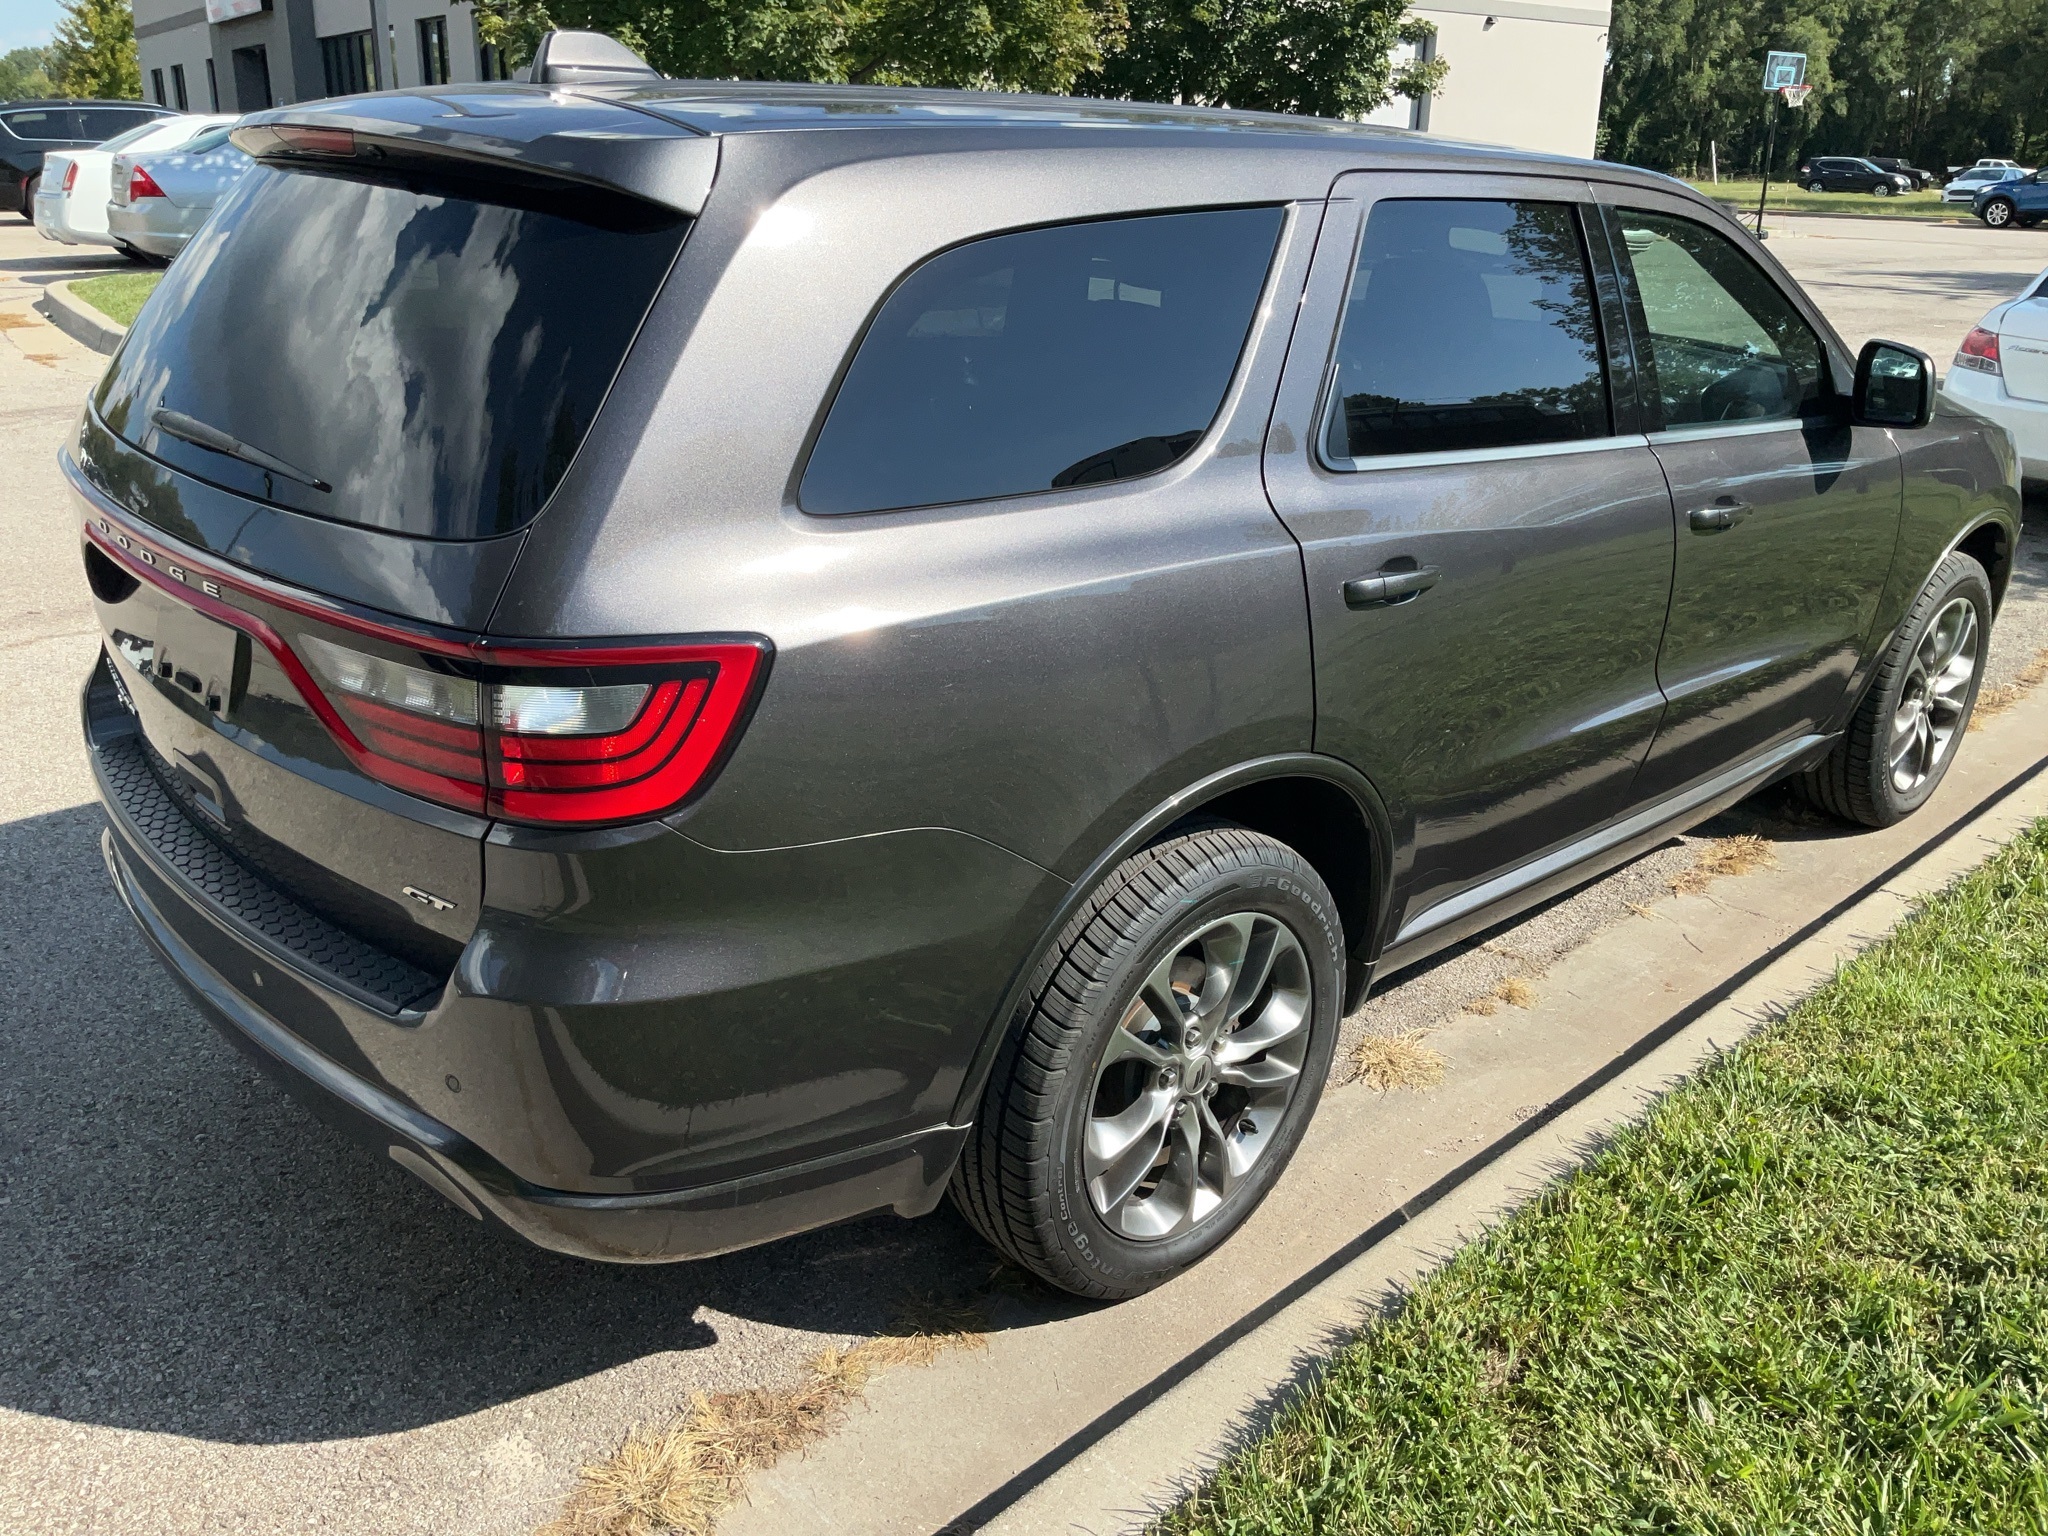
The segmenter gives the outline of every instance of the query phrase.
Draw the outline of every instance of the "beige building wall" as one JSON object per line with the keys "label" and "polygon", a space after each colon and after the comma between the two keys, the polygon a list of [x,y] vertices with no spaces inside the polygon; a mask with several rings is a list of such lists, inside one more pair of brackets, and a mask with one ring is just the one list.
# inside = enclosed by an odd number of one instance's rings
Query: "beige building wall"
{"label": "beige building wall", "polygon": [[1484,0],[1437,0],[1412,11],[1438,28],[1433,54],[1448,61],[1449,71],[1441,92],[1423,105],[1397,99],[1368,120],[1413,127],[1444,137],[1582,157],[1594,155],[1611,11],[1608,4],[1554,5],[1507,0],[1489,7]]}

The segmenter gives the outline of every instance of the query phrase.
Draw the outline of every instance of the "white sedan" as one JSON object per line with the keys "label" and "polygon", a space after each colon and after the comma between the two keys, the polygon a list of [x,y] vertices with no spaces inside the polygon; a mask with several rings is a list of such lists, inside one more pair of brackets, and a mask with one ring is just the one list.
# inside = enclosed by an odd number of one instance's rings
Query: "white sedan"
{"label": "white sedan", "polygon": [[1963,172],[1948,183],[1943,192],[1943,202],[1969,204],[1984,187],[2001,181],[2022,179],[2027,174],[2021,167],[2009,164],[1994,166],[1978,166]]}
{"label": "white sedan", "polygon": [[2048,481],[2048,271],[2044,271],[2017,297],[1992,308],[1966,336],[1941,387],[1944,395],[2005,426],[2015,439],[2027,481]]}
{"label": "white sedan", "polygon": [[107,207],[112,191],[111,170],[116,154],[175,150],[211,127],[236,121],[233,115],[182,114],[150,121],[93,148],[53,152],[47,156],[34,201],[34,225],[47,238],[66,244],[120,245],[108,228]]}

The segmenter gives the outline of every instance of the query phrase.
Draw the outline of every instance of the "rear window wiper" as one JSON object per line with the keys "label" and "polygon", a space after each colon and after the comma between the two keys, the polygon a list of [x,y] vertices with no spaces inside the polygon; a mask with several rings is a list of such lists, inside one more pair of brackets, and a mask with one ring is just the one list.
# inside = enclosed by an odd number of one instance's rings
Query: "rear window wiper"
{"label": "rear window wiper", "polygon": [[187,442],[230,456],[303,484],[324,493],[332,492],[331,485],[306,471],[181,412],[159,407],[151,413],[151,421],[160,430]]}

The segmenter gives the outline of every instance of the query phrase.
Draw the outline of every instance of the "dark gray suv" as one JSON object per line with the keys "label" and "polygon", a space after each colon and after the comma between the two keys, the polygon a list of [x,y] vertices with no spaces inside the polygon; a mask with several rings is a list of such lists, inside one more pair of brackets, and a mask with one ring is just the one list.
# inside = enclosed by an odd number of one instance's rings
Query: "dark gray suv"
{"label": "dark gray suv", "polygon": [[1629,858],[1776,778],[1853,821],[1888,823],[1926,798],[1960,745],[2017,534],[2016,460],[2004,431],[1936,403],[1925,356],[1879,342],[1852,356],[1797,286],[1718,208],[1661,176],[1307,119],[971,94],[667,82],[455,88],[295,106],[250,118],[235,137],[259,162],[169,273],[111,364],[65,456],[105,643],[83,701],[114,883],[163,961],[230,1038],[460,1208],[560,1251],[626,1262],[701,1256],[881,1208],[919,1215],[948,1192],[991,1242],[1060,1287],[1118,1297],[1159,1283],[1227,1238],[1283,1172],[1368,982]]}

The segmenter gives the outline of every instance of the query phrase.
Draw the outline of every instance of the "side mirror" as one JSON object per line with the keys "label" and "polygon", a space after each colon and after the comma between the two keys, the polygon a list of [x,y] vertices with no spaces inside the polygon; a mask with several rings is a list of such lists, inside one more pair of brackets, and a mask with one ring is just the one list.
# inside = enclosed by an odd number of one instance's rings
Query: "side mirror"
{"label": "side mirror", "polygon": [[1864,345],[1857,362],[1851,404],[1852,420],[1859,425],[1913,428],[1926,426],[1931,419],[1935,392],[1935,364],[1926,353],[1901,343],[1873,339]]}

